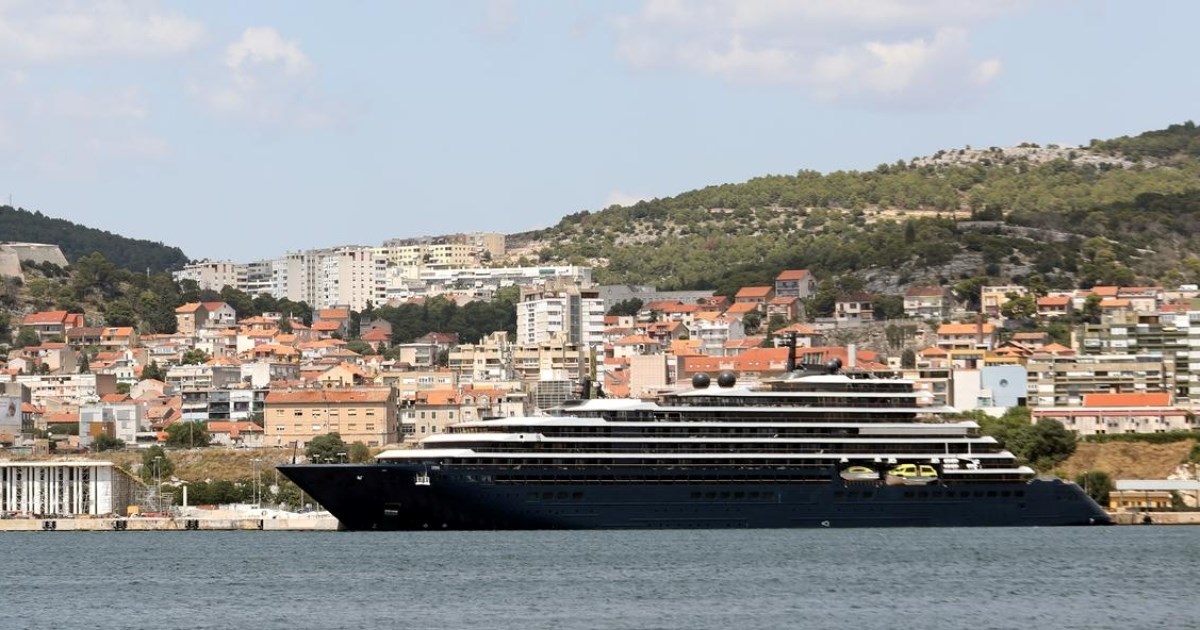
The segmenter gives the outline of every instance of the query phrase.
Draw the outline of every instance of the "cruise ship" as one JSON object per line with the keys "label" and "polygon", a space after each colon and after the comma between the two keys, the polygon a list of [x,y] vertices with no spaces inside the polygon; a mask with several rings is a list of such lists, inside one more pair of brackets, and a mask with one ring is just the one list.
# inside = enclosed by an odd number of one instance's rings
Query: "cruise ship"
{"label": "cruise ship", "polygon": [[806,528],[964,526],[1049,526],[1111,524],[1111,518],[1075,483],[1038,477],[970,420],[954,419],[952,408],[921,405],[910,381],[842,373],[836,360],[827,365],[788,370],[789,376],[752,386],[739,385],[732,373],[722,372],[714,384],[706,374],[695,375],[691,387],[664,396],[656,402],[601,398],[568,402],[549,415],[465,421],[422,440],[416,448],[384,451],[370,464],[286,464],[278,469],[335,516],[346,530],[697,528]]}

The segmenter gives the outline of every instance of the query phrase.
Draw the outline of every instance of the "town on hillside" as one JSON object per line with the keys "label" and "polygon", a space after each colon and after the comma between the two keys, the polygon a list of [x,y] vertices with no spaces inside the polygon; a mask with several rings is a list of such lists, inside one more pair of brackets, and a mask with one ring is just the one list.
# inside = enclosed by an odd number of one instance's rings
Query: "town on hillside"
{"label": "town on hillside", "polygon": [[[771,284],[740,287],[732,296],[706,291],[659,291],[650,286],[596,285],[587,266],[496,266],[506,255],[503,235],[476,234],[389,241],[381,247],[347,247],[291,253],[278,259],[241,264],[226,261],[194,263],[175,273],[175,280],[206,298],[175,306],[173,332],[149,332],[70,310],[33,310],[12,322],[0,401],[0,446],[9,456],[167,448],[280,449],[294,454],[335,433],[346,447],[325,454],[331,462],[390,448],[408,447],[461,421],[543,414],[588,391],[595,396],[649,399],[690,384],[693,375],[729,372],[748,383],[785,376],[791,351],[799,364],[823,364],[838,358],[848,373],[912,380],[922,404],[999,416],[1010,408],[1027,407],[1033,423],[1057,422],[1077,436],[1165,433],[1200,430],[1190,383],[1200,381],[1200,365],[1190,353],[1200,339],[1200,290],[1195,286],[1102,286],[1060,291],[1014,284],[979,287],[977,294],[962,297],[944,286],[911,286],[901,296],[848,292],[833,297],[832,309],[816,307],[819,279],[808,269],[782,269]],[[427,307],[435,302],[464,308],[473,303],[500,303],[512,324],[470,335],[452,324],[416,335],[396,329],[403,307]],[[243,296],[266,296],[312,307],[306,312],[248,311],[219,298],[230,289]],[[44,249],[27,244],[6,251],[36,251],[44,260]],[[6,274],[21,274],[21,266],[8,265]],[[512,303],[495,301],[507,291]]]}

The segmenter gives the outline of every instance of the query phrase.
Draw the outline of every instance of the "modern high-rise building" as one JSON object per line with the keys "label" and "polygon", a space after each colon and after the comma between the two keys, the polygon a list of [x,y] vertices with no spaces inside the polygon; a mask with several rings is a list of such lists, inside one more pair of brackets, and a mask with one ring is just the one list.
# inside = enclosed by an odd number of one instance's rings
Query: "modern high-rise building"
{"label": "modern high-rise building", "polygon": [[604,305],[597,288],[586,287],[573,283],[558,281],[522,290],[520,303],[517,307],[517,343],[521,345],[542,344],[557,340],[567,343],[590,347],[595,347],[603,344],[604,317]]}

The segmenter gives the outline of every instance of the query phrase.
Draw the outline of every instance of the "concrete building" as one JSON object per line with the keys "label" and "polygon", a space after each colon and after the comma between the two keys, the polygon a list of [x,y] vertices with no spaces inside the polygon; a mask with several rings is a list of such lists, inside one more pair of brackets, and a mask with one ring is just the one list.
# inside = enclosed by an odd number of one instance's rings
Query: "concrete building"
{"label": "concrete building", "polygon": [[599,297],[598,290],[566,282],[551,282],[543,286],[521,290],[521,302],[517,306],[517,343],[523,345],[545,344],[560,339],[562,343],[593,347],[603,344],[604,312],[603,302]]}
{"label": "concrete building", "polygon": [[0,512],[34,516],[67,515],[88,515],[92,516],[125,515],[136,490],[141,484],[109,462],[89,461],[18,462],[0,462]]}
{"label": "concrete building", "polygon": [[227,260],[215,261],[204,260],[186,265],[180,270],[172,273],[174,280],[181,283],[188,280],[196,282],[200,290],[220,291],[226,286],[241,289],[242,283],[238,281],[242,266]]}
{"label": "concrete building", "polygon": [[1051,419],[1059,421],[1065,428],[1082,436],[1102,434],[1133,433],[1161,433],[1173,431],[1192,431],[1200,429],[1200,420],[1186,409],[1172,405],[1170,392],[1145,392],[1141,393],[1101,393],[1083,394],[1083,405],[1068,407],[1043,407],[1033,409],[1033,422]]}
{"label": "concrete building", "polygon": [[349,444],[359,440],[372,448],[399,441],[399,431],[395,390],[390,388],[272,390],[266,397],[265,426],[265,445],[278,447],[294,445],[301,449],[316,436],[336,432]]}
{"label": "concrete building", "polygon": [[16,381],[28,387],[30,392],[30,402],[35,406],[55,411],[78,409],[79,405],[99,400],[103,396],[116,393],[117,378],[112,374],[82,374],[40,375],[17,375]]}
{"label": "concrete building", "polygon": [[1095,355],[1061,356],[1035,354],[1028,359],[1026,366],[1028,371],[1029,407],[1068,407],[1082,405],[1086,394],[1107,393],[1171,392],[1174,388],[1170,364],[1164,362],[1163,357],[1150,355]]}
{"label": "concrete building", "polygon": [[1200,311],[1189,311],[1154,313],[1141,313],[1127,309],[1103,315],[1099,324],[1086,324],[1080,336],[1080,352],[1086,355],[1104,355],[1125,354],[1148,355],[1160,358],[1170,375],[1172,389],[1178,403],[1186,405],[1195,404],[1200,398],[1200,353],[1194,349],[1200,348]]}
{"label": "concrete building", "polygon": [[815,294],[817,290],[817,283],[815,278],[806,268],[797,270],[785,270],[779,273],[775,279],[774,288],[776,296],[787,297],[795,297],[801,299],[807,298]]}
{"label": "concrete building", "polygon": [[903,297],[904,310],[907,317],[922,319],[940,320],[948,318],[952,301],[948,290],[943,287],[933,286],[928,287],[915,286],[907,288]]}

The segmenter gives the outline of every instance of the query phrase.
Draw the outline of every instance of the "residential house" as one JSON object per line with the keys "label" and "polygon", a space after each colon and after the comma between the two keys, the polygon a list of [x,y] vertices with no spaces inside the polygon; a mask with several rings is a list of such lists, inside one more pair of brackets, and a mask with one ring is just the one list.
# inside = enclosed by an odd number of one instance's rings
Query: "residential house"
{"label": "residential house", "polygon": [[86,326],[83,314],[77,313],[70,313],[64,310],[56,310],[31,313],[23,318],[21,326],[30,329],[37,334],[39,340],[44,341],[53,339],[66,340],[68,331]]}
{"label": "residential house", "polygon": [[874,321],[873,306],[873,296],[866,293],[855,293],[838,297],[835,302],[835,318],[838,323],[868,322]]}
{"label": "residential house", "polygon": [[941,320],[949,317],[952,301],[949,291],[945,287],[931,286],[912,286],[906,289],[903,298],[904,310],[906,317],[922,319]]}
{"label": "residential house", "polygon": [[775,297],[775,288],[772,286],[747,286],[739,289],[734,297],[734,303],[748,303],[757,304],[765,306],[769,301]]}
{"label": "residential house", "polygon": [[803,299],[810,297],[817,292],[817,283],[815,278],[806,268],[797,270],[784,270],[775,277],[774,291],[776,296]]}
{"label": "residential house", "polygon": [[107,327],[101,329],[98,341],[98,345],[104,348],[112,350],[118,350],[132,348],[138,346],[138,335],[136,331],[133,327]]}
{"label": "residential house", "polygon": [[993,285],[981,287],[981,313],[988,319],[1002,319],[1000,308],[1009,300],[1011,296],[1020,297],[1028,294],[1028,289],[1021,285]]}
{"label": "residential house", "polygon": [[213,444],[229,447],[260,448],[264,447],[264,428],[250,421],[209,421],[206,426],[209,435]]}
{"label": "residential house", "polygon": [[202,324],[203,327],[216,329],[237,326],[237,314],[231,305],[224,302],[202,302],[205,314]]}
{"label": "residential house", "polygon": [[745,337],[745,327],[741,320],[722,316],[712,319],[697,319],[689,329],[689,338],[700,342],[699,350],[709,356],[719,357],[724,355],[725,343],[731,339],[740,339]]}
{"label": "residential house", "polygon": [[311,328],[323,334],[331,335],[335,333],[343,338],[348,334],[351,321],[351,309],[347,306],[339,306],[316,310]]}
{"label": "residential house", "polygon": [[803,316],[803,307],[800,298],[784,296],[778,296],[773,298],[767,303],[766,310],[766,315],[768,320],[776,316],[780,317],[786,322],[793,322],[799,319]]}
{"label": "residential house", "polygon": [[992,350],[998,342],[998,335],[996,327],[990,323],[978,322],[976,323],[950,323],[941,325],[937,328],[935,346],[946,350],[969,349]]}
{"label": "residential house", "polygon": [[175,309],[177,334],[195,336],[197,332],[204,324],[206,313],[204,306],[198,302],[194,302],[181,305]]}

